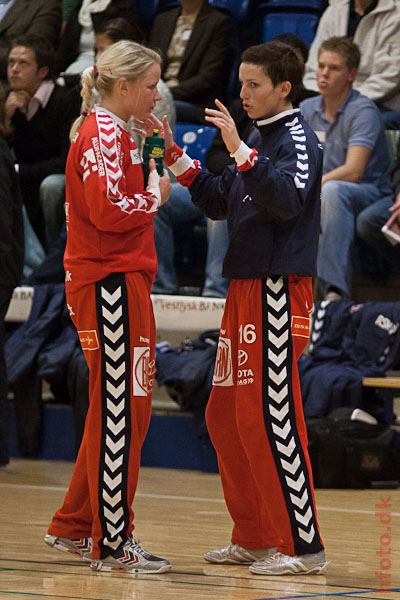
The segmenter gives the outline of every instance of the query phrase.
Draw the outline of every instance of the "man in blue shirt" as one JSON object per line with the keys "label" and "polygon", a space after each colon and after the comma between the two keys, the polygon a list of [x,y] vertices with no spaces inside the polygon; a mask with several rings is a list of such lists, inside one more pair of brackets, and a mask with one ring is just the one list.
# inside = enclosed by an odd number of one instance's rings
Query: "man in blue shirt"
{"label": "man in blue shirt", "polygon": [[390,159],[384,130],[379,111],[373,102],[352,88],[360,58],[359,48],[347,37],[333,37],[323,42],[319,50],[317,79],[320,95],[303,101],[300,105],[301,113],[316,133],[324,147],[324,155],[321,200],[321,227],[322,235],[317,264],[319,282],[325,299],[351,298],[353,251],[355,236],[355,221],[358,214],[374,202],[391,193],[390,186]]}

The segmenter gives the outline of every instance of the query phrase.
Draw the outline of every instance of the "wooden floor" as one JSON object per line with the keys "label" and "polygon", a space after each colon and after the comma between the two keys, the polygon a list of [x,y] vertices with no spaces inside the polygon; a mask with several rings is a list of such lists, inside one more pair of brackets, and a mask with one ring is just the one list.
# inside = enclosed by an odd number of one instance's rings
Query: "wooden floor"
{"label": "wooden floor", "polygon": [[[0,472],[0,598],[14,600],[44,599],[149,600],[169,599],[218,600],[246,600],[338,597],[380,600],[387,599],[400,600],[400,490],[316,490],[319,520],[330,563],[325,576],[305,576],[268,577],[251,575],[246,567],[205,564],[202,558],[203,551],[229,544],[231,523],[224,504],[218,475],[187,471],[147,468],[142,470],[134,507],[136,516],[136,537],[141,539],[145,548],[172,561],[173,569],[166,574],[133,576],[128,574],[96,573],[84,562],[49,548],[42,541],[51,517],[62,501],[73,469],[72,462],[14,460]],[[375,574],[382,570],[386,576],[384,588]],[[384,512],[385,516],[377,516],[375,512]],[[376,506],[383,503],[387,506],[382,509]]]}

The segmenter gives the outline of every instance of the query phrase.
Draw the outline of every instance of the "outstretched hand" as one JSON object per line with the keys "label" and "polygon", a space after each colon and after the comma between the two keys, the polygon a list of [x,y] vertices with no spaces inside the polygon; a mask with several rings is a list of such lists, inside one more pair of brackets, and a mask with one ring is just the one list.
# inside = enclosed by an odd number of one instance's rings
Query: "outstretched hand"
{"label": "outstretched hand", "polygon": [[157,129],[160,136],[164,138],[166,150],[172,147],[174,143],[172,131],[167,120],[166,114],[163,117],[162,123],[155,115],[151,114],[149,117],[144,120],[137,119],[136,117],[131,117],[131,122],[138,126],[136,127],[132,127],[132,131],[139,134],[144,138],[149,136],[153,134],[153,130]]}
{"label": "outstretched hand", "polygon": [[219,110],[207,108],[205,110],[206,114],[205,119],[210,122],[221,130],[221,135],[227,149],[230,153],[234,153],[239,148],[241,141],[235,123],[228,110],[217,98],[214,102]]}

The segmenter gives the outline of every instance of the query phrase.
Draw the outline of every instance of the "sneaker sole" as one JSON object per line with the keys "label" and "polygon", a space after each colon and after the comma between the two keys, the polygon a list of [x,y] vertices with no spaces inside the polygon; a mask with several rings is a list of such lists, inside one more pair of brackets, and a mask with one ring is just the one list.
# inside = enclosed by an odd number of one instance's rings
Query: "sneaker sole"
{"label": "sneaker sole", "polygon": [[204,554],[204,560],[210,563],[218,564],[222,564],[241,565],[246,566],[251,565],[253,561],[240,561],[238,560],[236,561],[232,559],[224,559],[220,560],[213,558],[208,557]]}
{"label": "sneaker sole", "polygon": [[92,560],[90,565],[92,569],[96,571],[109,572],[122,572],[136,574],[150,574],[163,573],[171,569],[171,565],[164,565],[156,569],[127,568],[123,566],[119,567],[115,566],[110,566],[106,564],[99,560]]}
{"label": "sneaker sole", "polygon": [[320,565],[313,567],[306,571],[302,571],[294,572],[291,570],[282,570],[279,572],[268,572],[264,570],[258,570],[255,568],[249,567],[249,571],[254,574],[261,575],[273,576],[288,575],[301,575],[320,574],[326,570],[328,563],[321,566]]}
{"label": "sneaker sole", "polygon": [[59,542],[59,537],[48,534],[44,538],[45,543],[51,547],[57,550],[74,555],[87,562],[91,562],[92,559],[86,557],[78,551],[75,551],[65,546],[63,542]]}

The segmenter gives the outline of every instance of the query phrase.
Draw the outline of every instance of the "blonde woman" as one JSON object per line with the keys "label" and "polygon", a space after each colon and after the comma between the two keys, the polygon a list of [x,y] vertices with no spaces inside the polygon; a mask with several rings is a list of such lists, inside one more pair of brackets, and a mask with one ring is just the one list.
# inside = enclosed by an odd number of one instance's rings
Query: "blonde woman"
{"label": "blonde woman", "polygon": [[[76,554],[89,561],[93,569],[101,571],[121,570],[136,573],[161,573],[171,568],[170,563],[147,552],[131,535],[134,528],[132,506],[137,484],[141,448],[149,425],[155,364],[155,331],[150,291],[157,268],[152,222],[159,206],[169,198],[170,182],[167,173],[159,178],[152,160],[148,182],[144,182],[140,155],[127,129],[127,121],[133,113],[148,131],[153,123],[152,111],[161,97],[157,89],[160,73],[160,56],[155,52],[131,41],[121,41],[104,51],[96,65],[85,70],[82,75],[83,112],[71,129],[72,142],[66,167],[66,215],[68,235],[64,260],[68,310],[79,334],[90,372],[89,388],[90,402],[83,438],[72,479],[62,507],[54,515],[45,542],[57,549]],[[100,96],[100,104],[88,115],[93,87]]]}

